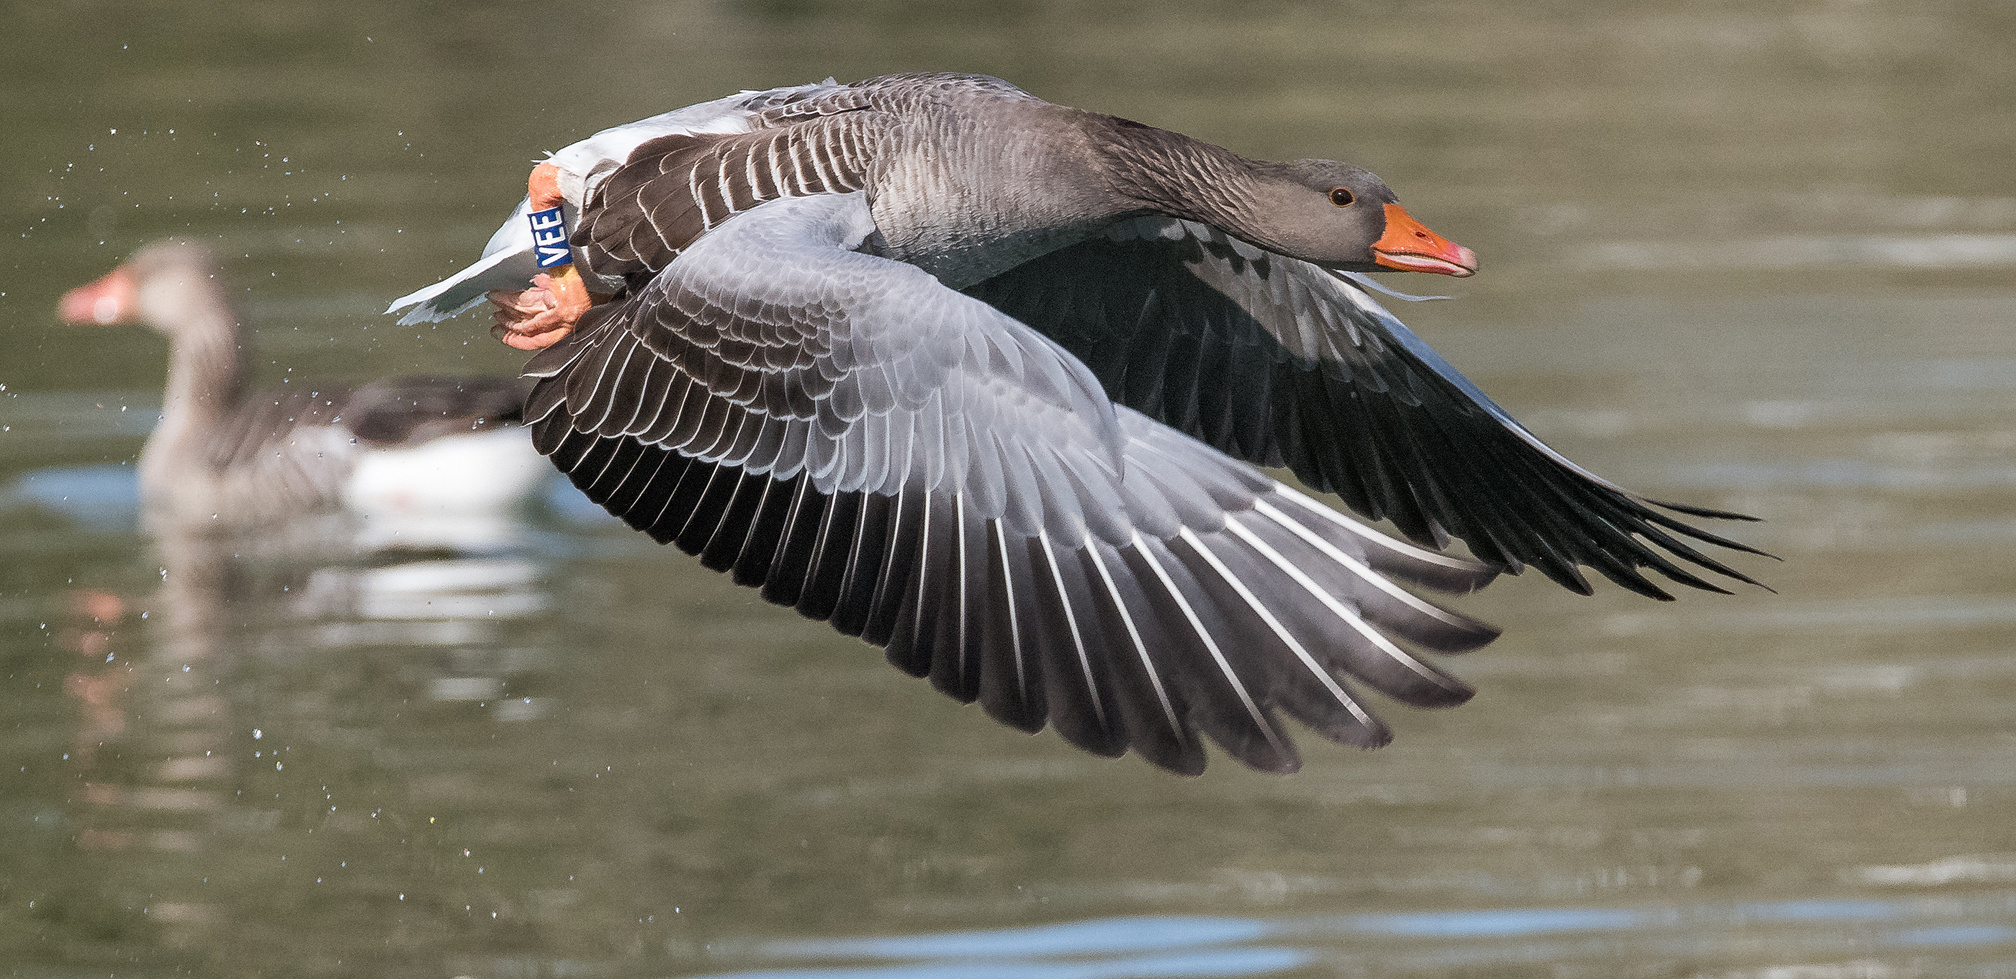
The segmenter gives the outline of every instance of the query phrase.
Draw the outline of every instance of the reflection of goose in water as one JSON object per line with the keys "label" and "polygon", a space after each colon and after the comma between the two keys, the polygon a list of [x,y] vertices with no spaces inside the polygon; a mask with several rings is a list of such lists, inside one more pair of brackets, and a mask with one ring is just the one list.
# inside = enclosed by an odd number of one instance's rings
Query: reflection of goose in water
{"label": "reflection of goose in water", "polygon": [[[294,748],[318,744],[311,732],[354,724],[364,748],[401,743],[400,718],[430,700],[450,715],[499,722],[536,719],[548,703],[534,695],[549,645],[532,638],[550,601],[548,569],[518,503],[556,480],[516,421],[524,390],[515,378],[417,378],[378,381],[353,391],[330,387],[248,393],[241,330],[200,246],[170,242],[145,248],[117,271],[64,297],[63,315],[79,323],[145,322],[170,337],[171,363],[161,422],[150,434],[139,464],[139,494],[158,590],[82,593],[65,642],[79,654],[63,685],[77,717],[68,763],[84,788],[68,797],[79,849],[101,857],[103,886],[128,886],[135,868],[184,863],[186,888],[149,881],[149,919],[174,935],[216,933],[247,912],[241,892],[198,886],[212,875],[251,880],[291,854],[299,866],[317,856],[302,843],[341,845],[345,834],[370,834],[404,815],[382,798],[368,807],[349,804],[364,783],[335,780]],[[132,470],[105,467],[32,472],[0,494],[47,506],[50,494],[91,496],[101,509],[133,513]],[[401,772],[417,784],[440,772]]]}
{"label": "reflection of goose in water", "polygon": [[547,471],[517,423],[525,394],[521,381],[495,377],[414,377],[379,380],[353,390],[333,385],[253,392],[246,389],[247,338],[203,247],[180,241],[149,245],[107,276],[64,295],[61,312],[70,323],[144,323],[167,335],[172,349],[161,421],[148,439],[138,463],[142,496],[149,518],[259,523],[342,507],[371,515],[444,514],[503,507],[534,491]]}
{"label": "reflection of goose in water", "polygon": [[[536,443],[594,500],[662,542],[673,542],[773,600],[883,647],[896,665],[1026,731],[1052,724],[1075,745],[1108,756],[1131,750],[1178,772],[1203,769],[1202,733],[1254,768],[1287,772],[1300,764],[1278,715],[1288,714],[1338,742],[1375,747],[1390,737],[1351,682],[1422,707],[1464,702],[1471,689],[1402,646],[1450,654],[1485,644],[1496,630],[1418,598],[1394,582],[1460,594],[1527,566],[1587,594],[1585,566],[1638,593],[1669,598],[1653,576],[1720,592],[1709,574],[1751,580],[1697,547],[1700,541],[1749,550],[1675,517],[1735,515],[1641,499],[1571,463],[1521,426],[1370,297],[1362,273],[1389,269],[1469,276],[1476,257],[1413,220],[1378,176],[1339,161],[1258,162],[1174,132],[1044,102],[996,78],[905,75],[744,93],[605,131],[561,150],[532,171],[527,199],[469,270],[394,302],[410,322],[443,318],[489,298],[504,342],[540,352],[526,370],[541,379],[526,410]],[[1393,541],[1255,468],[1280,465],[1373,519],[1388,518],[1420,547]],[[1435,552],[1463,539],[1477,561]]]}
{"label": "reflection of goose in water", "polygon": [[550,568],[540,554],[523,550],[450,554],[401,550],[328,558],[322,551],[260,548],[251,536],[204,524],[152,527],[150,558],[159,565],[159,587],[118,594],[94,589],[75,593],[57,640],[75,654],[63,684],[75,721],[63,763],[80,788],[66,793],[65,818],[79,847],[99,870],[92,888],[133,888],[145,873],[150,921],[179,940],[216,942],[269,891],[264,884],[212,887],[209,880],[255,881],[288,863],[335,870],[395,824],[425,823],[405,806],[453,773],[414,759],[445,717],[461,728],[537,720],[550,704],[538,694],[554,666],[540,620],[552,602]]}

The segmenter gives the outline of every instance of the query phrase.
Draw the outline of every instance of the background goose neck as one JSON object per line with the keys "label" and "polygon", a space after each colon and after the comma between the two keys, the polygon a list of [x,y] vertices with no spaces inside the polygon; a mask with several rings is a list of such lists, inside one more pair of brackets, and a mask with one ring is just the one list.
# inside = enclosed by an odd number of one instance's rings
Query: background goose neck
{"label": "background goose neck", "polygon": [[183,294],[175,309],[154,317],[170,338],[169,364],[161,420],[145,444],[139,464],[143,489],[196,477],[209,458],[210,443],[226,419],[243,402],[245,389],[239,324],[233,311],[207,278]]}
{"label": "background goose neck", "polygon": [[239,326],[234,313],[219,297],[205,297],[212,300],[188,309],[170,334],[170,357],[164,411],[171,414],[178,412],[194,417],[221,416],[234,408],[243,396],[242,346]]}

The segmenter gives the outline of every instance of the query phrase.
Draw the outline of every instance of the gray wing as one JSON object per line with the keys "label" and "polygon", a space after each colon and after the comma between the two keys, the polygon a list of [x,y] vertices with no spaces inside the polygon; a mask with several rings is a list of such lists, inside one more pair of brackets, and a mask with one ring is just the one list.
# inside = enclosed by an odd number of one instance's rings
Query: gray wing
{"label": "gray wing", "polygon": [[352,393],[345,387],[322,386],[315,390],[267,390],[245,398],[204,434],[206,466],[219,504],[256,513],[293,513],[325,507],[338,498],[353,465],[355,449],[351,433],[340,424]]}
{"label": "gray wing", "polygon": [[531,385],[522,378],[481,376],[448,377],[425,375],[375,380],[354,392],[342,410],[341,422],[362,443],[378,447],[415,446],[437,438],[519,422]]}
{"label": "gray wing", "polygon": [[1114,409],[1084,365],[1026,326],[906,265],[854,250],[874,230],[861,194],[782,199],[740,214],[699,239],[633,297],[593,309],[577,331],[527,364],[539,381],[526,410],[536,444],[595,501],[660,541],[675,543],[765,596],[887,649],[892,663],[1009,724],[1034,732],[1048,721],[1076,745],[1107,756],[1134,749],[1158,765],[1191,773],[1205,765],[1199,731],[1251,766],[1285,772],[1300,764],[1276,714],[1286,712],[1336,741],[1373,747],[1389,737],[1351,687],[1360,683],[1417,706],[1461,703],[1471,691],[1405,648],[1455,652],[1489,642],[1496,630],[1440,608],[1391,583],[1389,576],[1456,593],[1486,584],[1490,569],[1388,540],[1233,459],[1127,409]]}
{"label": "gray wing", "polygon": [[314,390],[270,390],[251,396],[224,416],[206,434],[206,464],[222,505],[248,508],[253,512],[292,513],[323,508],[339,500],[361,449],[416,445],[440,437],[518,421],[529,387],[522,378],[420,376],[377,380],[356,390],[326,385]]}
{"label": "gray wing", "polygon": [[1355,512],[1392,522],[1412,540],[1440,548],[1459,537],[1481,561],[1515,573],[1528,563],[1563,585],[1585,594],[1592,590],[1577,566],[1588,566],[1625,587],[1662,600],[1672,597],[1639,571],[1648,568],[1681,583],[1718,592],[1725,589],[1687,569],[1688,563],[1745,583],[1752,579],[1693,548],[1686,537],[1754,554],[1760,551],[1691,526],[1660,509],[1709,518],[1753,519],[1736,514],[1644,499],[1587,472],[1541,442],[1356,285],[1308,263],[1269,253],[1206,225],[1152,216],[1125,222],[1105,235],[1032,261],[966,290],[1050,337],[1089,365],[1113,399],[1245,460],[1289,469],[1313,488],[1338,493]]}

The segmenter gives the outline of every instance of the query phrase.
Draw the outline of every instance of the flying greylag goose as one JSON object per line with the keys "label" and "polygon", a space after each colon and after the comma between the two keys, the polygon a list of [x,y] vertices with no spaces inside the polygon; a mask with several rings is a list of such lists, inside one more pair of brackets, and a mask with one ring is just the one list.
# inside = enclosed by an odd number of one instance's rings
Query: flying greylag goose
{"label": "flying greylag goose", "polygon": [[[1109,757],[1130,750],[1179,773],[1203,769],[1202,732],[1251,767],[1288,772],[1300,764],[1278,715],[1291,715],[1336,742],[1372,747],[1390,739],[1354,685],[1423,707],[1462,703],[1472,690],[1409,650],[1455,653],[1488,643],[1497,630],[1422,599],[1393,582],[1460,594],[1529,565],[1585,594],[1584,566],[1646,596],[1671,597],[1642,572],[1721,592],[1688,566],[1749,583],[1686,539],[1751,551],[1668,515],[1737,516],[1644,500],[1575,466],[1524,429],[1371,298],[1359,273],[1388,269],[1471,275],[1475,256],[1419,225],[1373,173],[1333,161],[1257,162],[1174,132],[1043,102],[996,78],[910,75],[748,92],[608,130],[561,150],[533,171],[528,196],[472,268],[393,303],[405,323],[441,319],[491,298],[500,337],[535,354],[525,371],[539,381],[526,409],[537,447],[610,512],[782,603],[886,649],[894,664],[1019,729],[1053,725],[1074,745]],[[1387,518],[1419,547],[1389,539],[1255,468],[1281,465],[1370,518]],[[1464,540],[1475,560],[1438,553],[1454,537]]]}
{"label": "flying greylag goose", "polygon": [[254,523],[339,507],[371,511],[423,510],[509,502],[529,492],[543,468],[518,424],[527,385],[514,377],[412,377],[376,381],[352,391],[338,384],[249,392],[244,367],[247,342],[205,247],[172,240],[147,246],[114,271],[63,296],[60,315],[74,324],[144,323],[169,336],[170,362],[161,420],[146,442],[138,466],[143,504],[151,517]]}

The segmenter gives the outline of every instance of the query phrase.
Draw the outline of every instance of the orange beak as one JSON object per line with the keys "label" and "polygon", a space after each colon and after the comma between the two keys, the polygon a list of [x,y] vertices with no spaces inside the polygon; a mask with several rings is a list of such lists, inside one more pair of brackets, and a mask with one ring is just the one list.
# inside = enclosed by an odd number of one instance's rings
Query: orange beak
{"label": "orange beak", "polygon": [[137,287],[131,274],[122,266],[91,283],[71,290],[64,294],[59,305],[60,314],[67,323],[109,325],[131,321],[137,317]]}
{"label": "orange beak", "polygon": [[1372,245],[1375,263],[1386,268],[1466,277],[1475,273],[1477,266],[1476,254],[1470,249],[1446,240],[1415,220],[1397,203],[1384,204],[1386,227],[1383,236]]}

